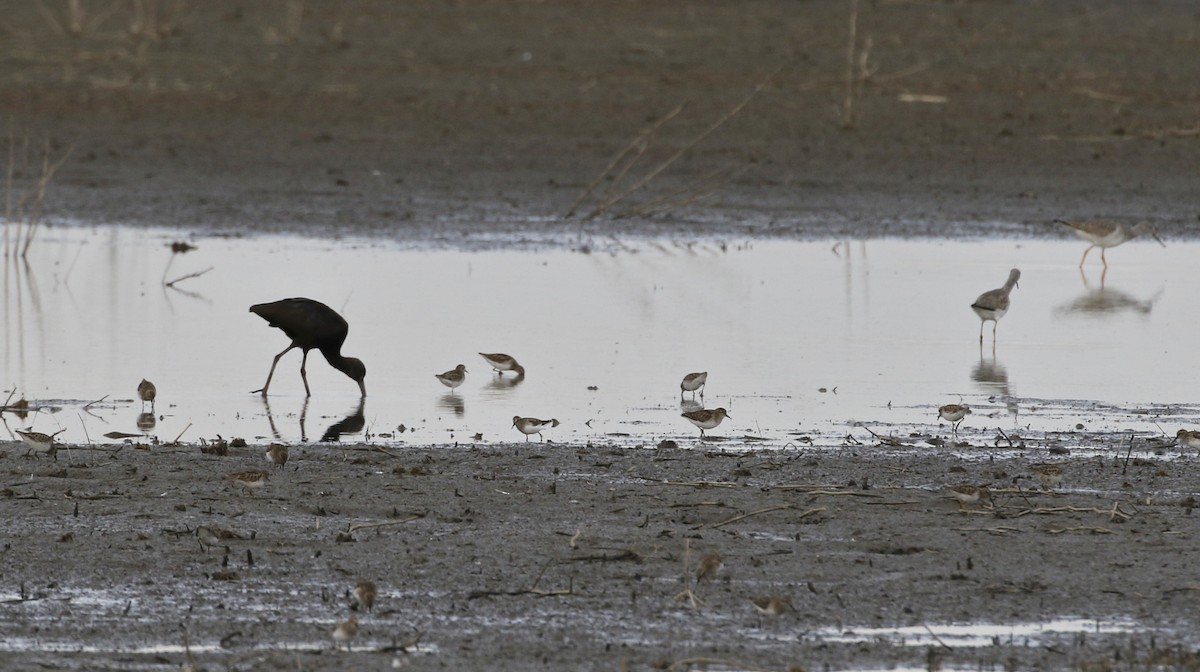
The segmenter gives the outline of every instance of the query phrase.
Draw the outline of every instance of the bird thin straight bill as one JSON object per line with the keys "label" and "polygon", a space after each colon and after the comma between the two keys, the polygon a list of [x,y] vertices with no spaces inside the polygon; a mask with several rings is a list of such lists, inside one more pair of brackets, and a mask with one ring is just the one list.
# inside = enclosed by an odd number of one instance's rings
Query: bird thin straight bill
{"label": "bird thin straight bill", "polygon": [[365,384],[366,367],[360,359],[341,355],[341,348],[348,334],[348,324],[343,317],[323,303],[308,298],[291,298],[269,303],[252,305],[249,310],[266,320],[273,327],[280,328],[291,340],[291,344],[274,358],[267,380],[262,388],[254,391],[266,397],[277,363],[286,353],[295,348],[300,348],[303,354],[300,371],[307,398],[311,394],[306,375],[306,361],[310,349],[319,349],[331,366],[347,375],[359,385],[362,397],[366,397]]}
{"label": "bird thin straight bill", "polygon": [[1008,279],[1002,287],[984,292],[972,303],[971,307],[981,320],[979,340],[983,343],[983,327],[987,321],[993,321],[993,343],[995,342],[996,328],[998,324],[998,320],[1006,314],[1010,306],[1010,294],[1013,288],[1017,286],[1022,273],[1014,267],[1010,272]]}

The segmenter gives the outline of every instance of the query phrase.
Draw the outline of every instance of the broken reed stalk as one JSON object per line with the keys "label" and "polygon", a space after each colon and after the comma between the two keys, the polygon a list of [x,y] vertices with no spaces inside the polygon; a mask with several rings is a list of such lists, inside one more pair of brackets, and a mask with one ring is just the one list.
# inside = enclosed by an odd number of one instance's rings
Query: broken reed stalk
{"label": "broken reed stalk", "polygon": [[50,143],[48,137],[44,143],[41,177],[38,182],[37,194],[29,220],[29,224],[21,253],[22,258],[26,257],[28,250],[34,239],[40,219],[44,204],[46,189],[56,173],[75,150],[74,142],[57,161],[50,163]]}
{"label": "broken reed stalk", "polygon": [[631,150],[638,147],[638,152],[613,181],[614,186],[620,180],[636,160],[645,150],[646,146],[645,141],[662,126],[683,111],[685,105],[681,104],[640,134],[620,151],[605,168],[587,187],[571,206],[565,217],[572,217],[581,203],[590,195],[604,178],[618,165]]}
{"label": "broken reed stalk", "polygon": [[783,68],[781,64],[756,85],[752,91],[722,116],[685,146],[681,148],[624,191],[608,198],[584,218],[591,219],[605,212],[614,205],[645,186],[689,151],[739,113]]}
{"label": "broken reed stalk", "polygon": [[740,168],[726,167],[713,171],[699,180],[667,196],[662,197],[623,212],[616,217],[620,218],[648,215],[677,209],[688,205],[711,194],[735,179],[741,175],[749,169],[748,165]]}
{"label": "broken reed stalk", "polygon": [[184,280],[201,276],[211,271],[215,267],[208,267],[208,268],[182,276],[171,281],[163,283],[167,287],[173,287],[177,283]]}
{"label": "broken reed stalk", "polygon": [[847,45],[847,59],[845,84],[846,88],[842,119],[842,128],[847,129],[854,127],[855,66],[857,46],[857,34],[858,0],[851,0]]}
{"label": "broken reed stalk", "polygon": [[[47,189],[57,172],[73,152],[75,145],[71,145],[62,156],[51,162],[51,150],[49,138],[45,140],[41,163],[40,176],[37,182],[31,205],[27,208],[30,195],[26,189],[16,189],[14,182],[17,160],[17,143],[10,130],[9,139],[9,151],[6,175],[4,255],[25,258],[35,238],[41,218]],[[22,165],[26,162],[29,151],[29,140],[26,136],[22,142]],[[15,235],[10,238],[9,225],[16,224]]]}

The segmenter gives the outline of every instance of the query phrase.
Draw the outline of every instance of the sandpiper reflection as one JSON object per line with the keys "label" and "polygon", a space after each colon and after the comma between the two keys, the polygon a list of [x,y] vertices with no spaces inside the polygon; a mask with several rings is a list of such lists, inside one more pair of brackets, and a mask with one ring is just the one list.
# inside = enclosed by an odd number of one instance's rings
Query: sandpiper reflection
{"label": "sandpiper reflection", "polygon": [[1139,315],[1149,315],[1161,295],[1162,289],[1149,299],[1141,300],[1105,284],[1107,268],[1100,275],[1099,288],[1092,287],[1085,272],[1081,268],[1080,275],[1084,288],[1084,292],[1071,301],[1057,307],[1054,311],[1055,316],[1067,316],[1076,315],[1099,316],[1127,313]]}

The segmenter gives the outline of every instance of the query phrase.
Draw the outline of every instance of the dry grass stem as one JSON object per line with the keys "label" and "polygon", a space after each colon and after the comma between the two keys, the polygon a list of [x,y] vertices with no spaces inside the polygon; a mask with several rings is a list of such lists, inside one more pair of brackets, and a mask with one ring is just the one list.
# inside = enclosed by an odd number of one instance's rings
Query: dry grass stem
{"label": "dry grass stem", "polygon": [[641,133],[618,153],[605,168],[587,187],[571,206],[565,217],[572,217],[581,203],[590,196],[602,180],[632,151],[636,148],[637,152],[610,184],[609,189],[619,182],[624,175],[646,149],[648,139],[666,123],[683,111],[685,105],[681,104]]}
{"label": "dry grass stem", "polygon": [[728,111],[686,145],[678,150],[632,185],[621,192],[609,197],[584,218],[591,219],[605,212],[614,205],[645,186],[706,138],[742,111],[757,94],[773,79],[784,66],[780,65],[756,85],[754,89]]}

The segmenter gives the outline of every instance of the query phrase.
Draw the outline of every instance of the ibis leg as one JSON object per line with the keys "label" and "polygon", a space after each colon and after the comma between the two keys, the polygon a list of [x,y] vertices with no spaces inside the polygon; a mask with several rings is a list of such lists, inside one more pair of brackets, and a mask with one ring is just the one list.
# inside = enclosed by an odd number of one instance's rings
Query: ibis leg
{"label": "ibis leg", "polygon": [[288,352],[297,346],[294,342],[286,348],[286,349],[275,356],[265,384],[261,389],[253,391],[251,393],[261,393],[263,397],[267,396],[269,386],[278,361]]}

